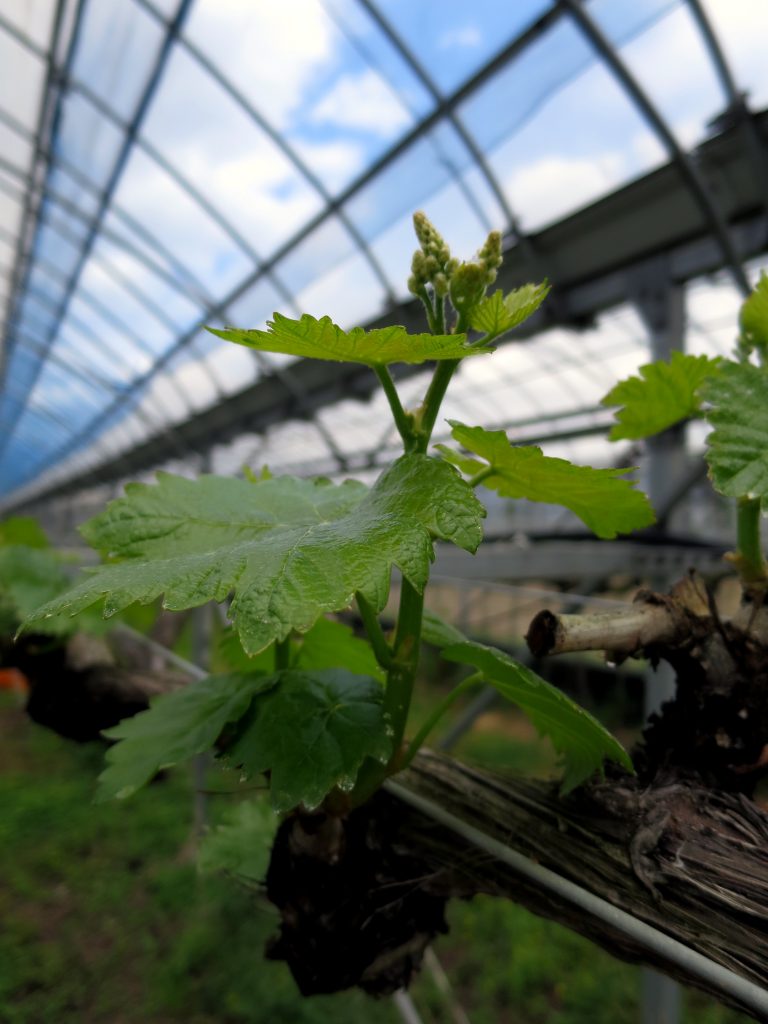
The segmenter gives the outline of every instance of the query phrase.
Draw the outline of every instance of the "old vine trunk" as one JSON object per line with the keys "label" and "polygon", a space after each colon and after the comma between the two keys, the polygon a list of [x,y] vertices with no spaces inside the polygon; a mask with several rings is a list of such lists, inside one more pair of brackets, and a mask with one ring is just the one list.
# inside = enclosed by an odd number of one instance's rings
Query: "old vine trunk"
{"label": "old vine trunk", "polygon": [[[529,642],[538,653],[602,648],[615,660],[637,654],[669,661],[677,671],[677,695],[650,724],[635,755],[636,777],[617,772],[562,799],[553,784],[499,778],[426,752],[397,781],[457,817],[757,985],[768,988],[768,816],[751,796],[768,763],[768,622],[760,594],[747,594],[739,615],[724,623],[700,580],[691,576],[666,595],[643,593],[627,612],[592,620],[544,613],[532,626]],[[269,896],[282,912],[281,928],[270,955],[287,960],[303,992],[331,991],[354,984],[379,995],[407,984],[427,945],[445,926],[443,912],[447,899],[485,893],[511,899],[582,934],[622,959],[653,966],[746,1012],[755,1013],[703,977],[694,976],[619,931],[538,887],[435,821],[386,793],[341,820],[333,814],[293,815],[280,829],[267,882]]]}

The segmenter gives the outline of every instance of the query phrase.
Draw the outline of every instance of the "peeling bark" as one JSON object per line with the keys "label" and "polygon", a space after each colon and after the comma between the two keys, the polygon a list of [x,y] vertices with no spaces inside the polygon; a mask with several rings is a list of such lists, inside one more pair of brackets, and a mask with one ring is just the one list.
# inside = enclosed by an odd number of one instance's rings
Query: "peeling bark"
{"label": "peeling bark", "polygon": [[[489,835],[760,986],[768,987],[768,816],[742,794],[718,793],[691,781],[645,789],[630,777],[587,787],[562,800],[554,784],[504,779],[464,766],[444,756],[424,752],[397,781]],[[388,993],[408,982],[430,940],[444,930],[443,907],[447,900],[484,893],[512,900],[583,935],[621,959],[656,968],[747,1013],[755,1012],[596,918],[541,889],[445,827],[382,792],[367,805],[351,813],[332,845],[296,852],[296,836],[304,833],[308,822],[298,814],[283,824],[268,878],[269,894],[282,912],[282,931],[268,955],[287,960],[305,994],[356,985],[376,994]],[[361,846],[366,854],[365,881],[360,883]],[[347,828],[354,837],[347,851]]]}
{"label": "peeling bark", "polygon": [[[695,782],[681,782],[645,789],[629,778],[592,786],[561,800],[553,786],[497,779],[431,754],[416,760],[405,784],[526,855],[762,987],[768,987],[768,816],[744,795],[715,792]],[[722,993],[630,941],[627,937],[526,882],[501,865],[479,858],[476,850],[458,845],[455,835],[427,825],[420,814],[408,814],[401,830],[435,869],[442,862],[455,880],[455,895],[480,891],[507,897],[582,934],[622,959],[657,967],[686,984],[693,984],[722,1000]]]}
{"label": "peeling bark", "polygon": [[730,620],[722,619],[703,582],[693,573],[663,595],[641,591],[630,609],[611,615],[585,616],[557,616],[545,610],[532,622],[527,641],[535,654],[582,650],[605,651],[608,658],[617,662],[631,656],[646,657],[653,663],[665,659],[676,671],[677,689],[675,700],[665,705],[661,714],[653,717],[635,761],[644,782],[692,777],[718,788],[751,793],[768,766],[768,613],[761,594],[746,593],[738,613]]}
{"label": "peeling bark", "polygon": [[[703,583],[693,574],[664,595],[643,592],[627,612],[592,617],[540,614],[532,625],[528,640],[534,652],[601,649],[615,661],[633,655],[666,660],[677,670],[677,694],[650,723],[635,754],[636,778],[612,769],[609,781],[583,787],[563,800],[553,784],[501,779],[424,752],[398,780],[442,809],[747,980],[768,989],[768,816],[749,798],[768,765],[768,616],[760,595],[748,594],[735,618],[723,622]],[[386,970],[379,973],[375,941],[355,982],[372,992],[387,992],[407,982],[431,936],[440,930],[441,913],[416,920],[414,899],[429,896],[438,902],[485,892],[513,900],[580,933],[620,958],[658,968],[750,1014],[756,1011],[720,989],[716,980],[685,970],[648,945],[535,884],[432,819],[380,793],[366,806],[351,813],[337,836],[333,863],[325,861],[323,887],[335,886],[334,914],[322,913],[317,891],[303,886],[308,856],[324,857],[321,849],[294,859],[289,852],[306,825],[301,813],[283,824],[280,843],[280,892],[275,900],[282,913],[281,935],[272,953],[286,959],[304,987],[312,948],[362,957],[361,933],[378,919],[380,902],[387,906],[388,935],[398,936],[386,946]],[[366,885],[345,898],[345,877],[354,873],[356,860],[345,857],[347,826],[366,836],[367,850],[399,851],[400,860],[370,860]]]}

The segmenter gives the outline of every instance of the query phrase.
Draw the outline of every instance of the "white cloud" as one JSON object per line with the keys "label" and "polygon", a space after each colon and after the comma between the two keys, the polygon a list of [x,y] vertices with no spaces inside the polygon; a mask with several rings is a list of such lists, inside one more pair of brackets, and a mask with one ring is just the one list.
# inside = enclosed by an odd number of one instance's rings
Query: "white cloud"
{"label": "white cloud", "polygon": [[365,154],[361,147],[347,141],[320,143],[308,143],[304,140],[292,139],[292,145],[306,165],[322,180],[327,189],[335,192],[343,188],[355,174],[362,171],[365,161]]}
{"label": "white cloud", "polygon": [[706,123],[726,105],[704,44],[687,8],[682,7],[673,11],[622,48],[622,55],[653,102],[672,126],[680,142],[685,146],[690,146],[701,140],[706,133]]}
{"label": "white cloud", "polygon": [[768,6],[764,0],[705,0],[704,5],[735,73],[737,88],[749,90],[748,99],[753,108],[760,109],[768,102],[768,61],[766,57],[766,39],[768,35]]}
{"label": "white cloud", "polygon": [[314,280],[296,295],[297,306],[304,312],[317,316],[328,315],[343,328],[348,328],[372,318],[384,306],[384,295],[381,287],[375,278],[369,265],[361,254],[355,253]]}
{"label": "white cloud", "polygon": [[523,224],[529,230],[555,220],[564,214],[583,206],[621,184],[623,177],[623,161],[620,154],[607,152],[587,158],[569,158],[551,154],[517,170],[506,180],[505,191],[511,198],[513,208],[520,213]]}
{"label": "white cloud", "polygon": [[221,160],[199,147],[191,155],[191,173],[197,178],[207,177],[211,194],[232,223],[251,240],[254,248],[263,256],[302,225],[320,207],[320,201],[314,191],[294,176],[286,178],[285,161],[281,154],[264,151],[256,154]]}
{"label": "white cloud", "polygon": [[219,63],[223,62],[227,76],[255,102],[277,128],[284,128],[290,114],[304,101],[306,92],[319,68],[328,64],[333,54],[335,43],[332,23],[319,3],[314,0],[282,0],[278,3],[267,0],[197,0],[188,23],[187,33],[197,45]]}
{"label": "white cloud", "polygon": [[450,29],[444,32],[438,37],[437,44],[438,49],[465,48],[474,48],[480,45],[482,41],[482,35],[479,29],[476,25],[466,25],[466,26]]}
{"label": "white cloud", "polygon": [[331,124],[341,127],[362,130],[388,138],[411,123],[411,118],[407,110],[394,91],[379,74],[371,69],[359,74],[348,74],[339,78],[330,89],[311,110],[310,119],[317,123]]}

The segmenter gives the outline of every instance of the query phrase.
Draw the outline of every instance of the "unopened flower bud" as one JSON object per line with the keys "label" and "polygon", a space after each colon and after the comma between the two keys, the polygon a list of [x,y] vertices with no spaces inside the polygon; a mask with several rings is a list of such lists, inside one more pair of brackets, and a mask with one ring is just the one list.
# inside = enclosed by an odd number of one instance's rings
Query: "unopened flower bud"
{"label": "unopened flower bud", "polygon": [[452,276],[450,283],[450,296],[453,306],[459,313],[468,312],[484,295],[486,284],[486,271],[479,263],[464,263],[459,266]]}
{"label": "unopened flower bud", "polygon": [[440,272],[435,275],[432,282],[435,292],[440,298],[447,294],[449,286],[448,278],[445,273]]}
{"label": "unopened flower bud", "polygon": [[495,281],[498,269],[501,265],[503,257],[502,258],[501,243],[502,241],[500,232],[496,231],[492,231],[488,236],[485,243],[478,253],[478,262],[485,272],[485,281],[486,287]]}
{"label": "unopened flower bud", "polygon": [[438,295],[446,294],[451,274],[458,264],[451,256],[449,247],[423,212],[417,212],[413,218],[415,232],[421,247],[414,255],[412,265],[413,276],[425,286],[431,284]]}

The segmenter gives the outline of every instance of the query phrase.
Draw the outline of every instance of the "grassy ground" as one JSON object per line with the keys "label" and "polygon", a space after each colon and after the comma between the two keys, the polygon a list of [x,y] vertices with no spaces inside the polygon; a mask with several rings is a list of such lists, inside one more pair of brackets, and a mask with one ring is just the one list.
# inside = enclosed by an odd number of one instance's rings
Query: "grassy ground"
{"label": "grassy ground", "polygon": [[[400,1020],[391,1002],[374,1002],[357,993],[300,1000],[284,967],[262,960],[262,945],[274,926],[274,915],[257,900],[225,879],[202,878],[196,873],[190,840],[192,798],[188,770],[176,771],[124,804],[92,805],[91,796],[103,753],[98,745],[79,747],[32,724],[6,700],[0,707],[0,1018],[2,1024],[285,1024],[392,1024]],[[473,1024],[628,1024],[639,1020],[639,972],[609,958],[581,939],[514,906],[485,898],[451,907],[451,934],[438,942],[437,951]],[[531,738],[515,716],[500,719],[496,712],[465,745],[470,752],[516,766],[527,761]],[[426,1024],[447,1024],[451,1020],[430,976],[424,973],[413,993]],[[686,998],[685,1024],[735,1024],[742,1019],[693,994]],[[216,798],[213,814],[228,798]]]}

